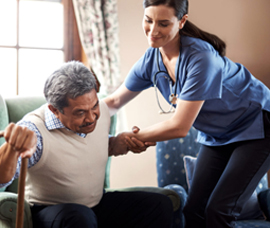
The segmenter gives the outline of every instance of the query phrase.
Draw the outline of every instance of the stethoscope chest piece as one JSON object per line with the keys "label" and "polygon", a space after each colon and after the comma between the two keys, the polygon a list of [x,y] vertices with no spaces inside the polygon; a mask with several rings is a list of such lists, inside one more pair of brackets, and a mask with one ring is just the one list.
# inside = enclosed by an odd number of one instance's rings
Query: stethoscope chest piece
{"label": "stethoscope chest piece", "polygon": [[178,93],[177,95],[176,93],[176,95],[172,93],[169,97],[169,100],[171,104],[176,104],[177,102]]}

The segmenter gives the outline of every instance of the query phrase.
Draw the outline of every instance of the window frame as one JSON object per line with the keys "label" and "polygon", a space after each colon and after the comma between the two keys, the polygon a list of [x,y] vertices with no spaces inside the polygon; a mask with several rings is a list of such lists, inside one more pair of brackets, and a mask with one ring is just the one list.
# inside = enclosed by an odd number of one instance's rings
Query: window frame
{"label": "window frame", "polygon": [[17,54],[16,59],[16,96],[19,92],[19,49],[28,49],[51,50],[58,50],[63,51],[64,55],[63,61],[65,62],[73,60],[84,62],[84,63],[88,61],[83,59],[83,52],[75,16],[72,0],[62,0],[63,8],[63,15],[64,19],[63,30],[63,48],[51,48],[31,47],[23,46],[19,45],[19,28],[20,24],[19,19],[20,8],[19,6],[20,0],[16,0],[16,11],[17,23],[16,28],[17,32],[16,41],[16,45],[0,45],[1,48],[11,48],[15,49]]}

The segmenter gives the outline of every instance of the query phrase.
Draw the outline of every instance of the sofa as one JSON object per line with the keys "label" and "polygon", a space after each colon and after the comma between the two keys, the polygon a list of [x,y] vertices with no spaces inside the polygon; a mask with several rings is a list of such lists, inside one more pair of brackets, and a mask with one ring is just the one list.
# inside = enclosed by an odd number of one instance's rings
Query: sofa
{"label": "sofa", "polygon": [[[192,170],[192,165],[193,165],[200,148],[200,144],[196,141],[197,135],[197,130],[191,128],[186,137],[156,143],[156,165],[158,177],[158,186],[164,188],[173,190],[178,193],[181,201],[179,209],[174,212],[174,228],[184,228],[184,217],[182,211],[188,195],[188,178]],[[270,192],[267,174],[266,174],[261,180],[255,191],[243,210],[240,219],[235,223],[235,228],[270,228]]]}
{"label": "sofa", "polygon": [[[4,130],[8,123],[12,122],[16,123],[18,121],[27,113],[39,107],[46,102],[44,97],[24,97],[18,96],[4,99],[0,94],[0,130]],[[16,221],[17,195],[17,190],[18,180],[15,180],[11,185],[6,188],[0,189],[0,228],[11,228],[15,227]],[[175,212],[180,208],[180,199],[178,194],[174,191],[170,189],[166,189],[162,187],[136,187],[117,189],[110,189],[110,165],[111,161],[109,157],[107,164],[105,177],[104,186],[105,191],[145,191],[158,193],[166,195],[171,199],[173,206]],[[32,228],[32,221],[30,208],[29,204],[25,200],[24,217],[24,228]],[[114,136],[116,123],[116,118],[114,115],[111,119],[111,123],[110,134]],[[2,137],[0,140],[0,145],[4,144],[4,140]]]}

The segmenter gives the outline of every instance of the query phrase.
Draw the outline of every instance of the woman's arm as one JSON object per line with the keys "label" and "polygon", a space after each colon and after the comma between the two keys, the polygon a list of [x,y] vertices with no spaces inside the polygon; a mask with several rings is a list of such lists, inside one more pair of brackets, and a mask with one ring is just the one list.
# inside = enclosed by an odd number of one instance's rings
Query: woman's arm
{"label": "woman's arm", "polygon": [[124,82],[116,91],[104,99],[105,102],[109,108],[111,116],[115,114],[118,110],[126,104],[140,93],[140,90],[139,92],[135,92],[128,90],[124,84]]}
{"label": "woman's arm", "polygon": [[132,145],[132,137],[134,137],[141,141],[145,141],[152,142],[168,140],[175,138],[185,137],[193,124],[204,102],[205,101],[191,101],[179,100],[177,106],[176,111],[171,118],[165,121],[158,123],[147,128],[141,130],[135,134],[131,132],[125,132],[121,134],[125,134],[126,138],[128,144]]}
{"label": "woman's arm", "polygon": [[[135,92],[131,91],[125,87],[124,82],[115,92],[104,99],[105,102],[109,108],[110,114],[111,116],[115,114],[117,111],[131,100],[137,96],[140,92]],[[132,146],[131,144],[127,145],[128,149],[134,152],[139,153],[144,151],[150,146],[154,146],[156,142],[147,142],[145,143],[134,138],[132,142]],[[124,140],[124,135],[119,134],[117,138],[123,138]],[[110,146],[110,151],[114,151],[114,148]],[[136,129],[135,132],[137,131]]]}

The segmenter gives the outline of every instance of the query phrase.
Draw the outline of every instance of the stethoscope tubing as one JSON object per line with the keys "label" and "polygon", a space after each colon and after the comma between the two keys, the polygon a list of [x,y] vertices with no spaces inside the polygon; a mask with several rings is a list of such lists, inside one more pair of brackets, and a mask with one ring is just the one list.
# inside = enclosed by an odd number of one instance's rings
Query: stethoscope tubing
{"label": "stethoscope tubing", "polygon": [[[160,73],[167,73],[164,71],[160,71],[156,72],[153,79],[154,83],[153,83],[154,85],[156,97],[157,102],[160,109],[160,112],[158,113],[163,114],[171,113],[173,112],[173,108],[174,108],[172,103],[171,102],[170,107],[168,111],[165,111],[161,106],[158,95],[157,88],[157,83],[158,77],[156,76]],[[172,94],[172,83],[171,81],[167,76],[163,75],[159,77],[163,77],[168,80],[171,94]]]}
{"label": "stethoscope tubing", "polygon": [[[164,113],[164,114],[173,112],[174,111],[173,108],[174,108],[172,103],[171,103],[169,111],[164,111],[160,104],[157,91],[157,82],[159,77],[163,77],[168,80],[169,83],[170,93],[171,94],[176,97],[178,81],[179,73],[180,61],[181,57],[179,54],[178,66],[175,84],[175,89],[173,94],[172,83],[172,81],[170,77],[169,77],[165,75],[169,75],[167,71],[162,71],[160,70],[159,61],[159,50],[157,47],[155,53],[156,55],[156,62],[158,70],[154,75],[153,79],[153,83],[154,85],[157,102],[160,109],[160,114]],[[162,74],[161,73],[165,74],[158,77],[158,74]]]}

